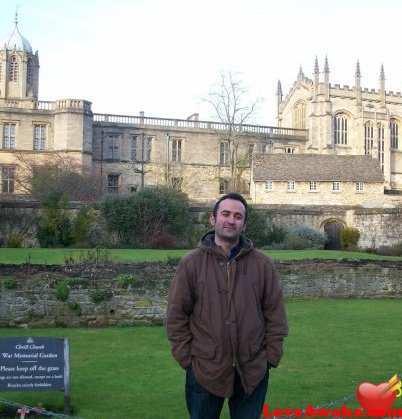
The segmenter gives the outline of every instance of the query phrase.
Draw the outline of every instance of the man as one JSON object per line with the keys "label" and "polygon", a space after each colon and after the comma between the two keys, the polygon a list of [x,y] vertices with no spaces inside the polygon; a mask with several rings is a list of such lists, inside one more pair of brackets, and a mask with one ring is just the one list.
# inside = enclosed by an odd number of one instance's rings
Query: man
{"label": "man", "polygon": [[268,372],[270,367],[276,367],[282,355],[283,340],[287,333],[287,324],[281,289],[274,266],[271,260],[253,247],[252,243],[242,234],[247,224],[248,205],[240,194],[231,193],[223,196],[215,205],[209,220],[214,231],[206,233],[194,250],[181,260],[169,291],[166,325],[174,359],[186,370],[186,402],[191,419],[219,419],[224,401],[227,396],[231,419],[255,419],[260,418],[268,385]]}

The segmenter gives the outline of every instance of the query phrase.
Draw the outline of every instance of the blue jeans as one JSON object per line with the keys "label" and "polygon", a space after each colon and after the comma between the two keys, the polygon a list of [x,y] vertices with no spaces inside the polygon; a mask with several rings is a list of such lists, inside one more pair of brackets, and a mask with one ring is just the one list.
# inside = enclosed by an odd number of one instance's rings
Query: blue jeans
{"label": "blue jeans", "polygon": [[[225,398],[210,393],[198,383],[194,376],[191,366],[186,371],[186,382],[185,389],[187,408],[190,415],[190,419],[219,419]],[[243,389],[239,375],[235,374],[234,390],[233,395],[229,398],[228,403],[231,419],[260,419],[268,386],[268,369],[267,373],[262,381],[258,385],[251,395],[247,395]]]}

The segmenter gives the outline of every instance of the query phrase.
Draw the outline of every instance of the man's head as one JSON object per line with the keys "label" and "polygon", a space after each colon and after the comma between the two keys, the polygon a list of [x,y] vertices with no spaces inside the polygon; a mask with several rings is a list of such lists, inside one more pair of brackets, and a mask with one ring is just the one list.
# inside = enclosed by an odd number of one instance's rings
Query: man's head
{"label": "man's head", "polygon": [[215,205],[210,218],[210,222],[215,231],[215,241],[217,244],[228,243],[235,245],[238,241],[246,226],[247,212],[247,203],[241,195],[233,193],[231,193],[222,197]]}
{"label": "man's head", "polygon": [[218,211],[219,206],[221,202],[227,199],[230,199],[238,201],[242,203],[245,209],[245,222],[247,221],[248,213],[248,206],[246,200],[240,194],[236,193],[228,193],[219,199],[214,206],[212,212],[213,216],[216,218]]}

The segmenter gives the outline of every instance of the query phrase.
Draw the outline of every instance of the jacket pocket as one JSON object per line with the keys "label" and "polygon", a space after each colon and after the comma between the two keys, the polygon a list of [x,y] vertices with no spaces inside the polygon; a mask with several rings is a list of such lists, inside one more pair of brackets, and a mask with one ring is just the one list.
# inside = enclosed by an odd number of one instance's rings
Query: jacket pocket
{"label": "jacket pocket", "polygon": [[217,347],[215,346],[217,345],[203,344],[192,341],[191,351],[191,355],[198,358],[211,359],[215,357]]}

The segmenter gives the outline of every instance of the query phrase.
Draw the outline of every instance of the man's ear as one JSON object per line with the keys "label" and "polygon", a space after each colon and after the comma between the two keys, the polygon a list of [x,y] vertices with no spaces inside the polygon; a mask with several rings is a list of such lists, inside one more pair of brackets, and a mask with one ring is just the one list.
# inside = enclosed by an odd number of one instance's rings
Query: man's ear
{"label": "man's ear", "polygon": [[209,221],[212,228],[215,228],[215,224],[216,222],[215,216],[212,214],[210,214]]}
{"label": "man's ear", "polygon": [[243,233],[245,231],[246,227],[246,222],[243,227]]}

